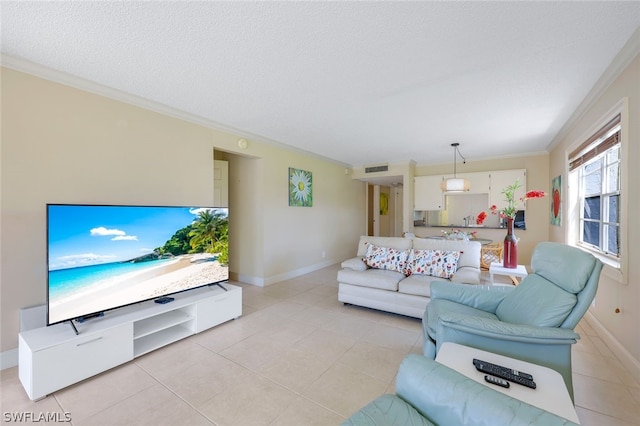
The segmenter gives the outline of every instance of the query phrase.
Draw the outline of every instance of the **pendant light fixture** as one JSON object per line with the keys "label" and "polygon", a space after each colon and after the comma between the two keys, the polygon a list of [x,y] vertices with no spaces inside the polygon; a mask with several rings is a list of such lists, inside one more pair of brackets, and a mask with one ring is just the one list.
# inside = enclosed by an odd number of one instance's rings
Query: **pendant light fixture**
{"label": "pendant light fixture", "polygon": [[449,192],[460,192],[469,191],[470,187],[470,180],[462,178],[457,178],[456,174],[456,170],[457,154],[459,154],[463,160],[463,163],[466,163],[466,159],[461,155],[458,148],[459,143],[452,143],[451,145],[454,150],[454,174],[453,178],[449,178],[441,181],[440,187],[442,191]]}

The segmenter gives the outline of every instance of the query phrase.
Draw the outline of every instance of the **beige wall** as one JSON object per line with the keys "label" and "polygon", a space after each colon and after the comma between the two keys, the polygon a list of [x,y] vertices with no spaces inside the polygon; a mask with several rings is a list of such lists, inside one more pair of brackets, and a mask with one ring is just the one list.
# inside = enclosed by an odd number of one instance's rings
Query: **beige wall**
{"label": "beige wall", "polygon": [[[213,149],[225,151],[230,158],[230,269],[234,275],[261,286],[336,262],[353,255],[359,235],[364,231],[364,184],[345,175],[343,166],[311,156],[252,141],[246,150],[237,147],[238,136],[174,118],[104,97],[11,70],[2,68],[2,110],[0,254],[1,263],[0,280],[0,352],[17,348],[18,314],[19,308],[44,303],[46,299],[46,202],[177,205],[210,204],[213,200]],[[289,166],[313,171],[314,204],[312,208],[288,207],[288,170]]]}
{"label": "beige wall", "polygon": [[[527,190],[542,190],[549,193],[551,186],[548,167],[549,159],[547,154],[474,161],[469,159],[462,167],[458,166],[458,172],[464,173],[516,169],[526,169],[527,177]],[[533,250],[540,241],[548,241],[548,236],[550,224],[550,197],[548,197],[527,202],[526,211],[526,230],[515,229],[516,235],[519,239],[518,244],[518,264],[529,265]],[[446,165],[424,166],[415,166],[415,176],[441,175],[451,174],[451,163]],[[506,231],[499,229],[478,229],[478,238],[484,238],[496,241],[503,241]],[[417,227],[413,229],[417,236],[428,236],[441,235],[441,228],[428,228]]]}
{"label": "beige wall", "polygon": [[[579,143],[588,137],[593,130],[593,126],[599,122],[618,104],[626,98],[628,108],[623,118],[623,143],[626,147],[627,151],[622,160],[622,195],[623,199],[621,215],[622,219],[622,244],[626,246],[627,274],[626,284],[617,279],[618,274],[610,268],[606,267],[602,274],[596,299],[590,311],[603,326],[619,341],[635,360],[637,366],[640,361],[640,333],[637,328],[640,323],[640,252],[640,222],[637,218],[640,211],[640,192],[637,187],[640,177],[640,169],[637,164],[640,157],[640,56],[636,56],[632,62],[577,121],[550,153],[550,178],[561,174],[565,192],[567,179],[567,153]],[[563,242],[567,233],[567,211],[566,204],[563,200],[562,227],[551,227],[550,240]],[[616,308],[621,309],[620,313],[615,312]]]}

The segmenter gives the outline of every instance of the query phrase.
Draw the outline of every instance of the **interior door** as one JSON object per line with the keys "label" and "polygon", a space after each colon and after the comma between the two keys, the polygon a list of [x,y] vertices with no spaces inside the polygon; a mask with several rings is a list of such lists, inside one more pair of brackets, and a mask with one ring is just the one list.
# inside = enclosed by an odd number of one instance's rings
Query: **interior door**
{"label": "interior door", "polygon": [[367,221],[368,227],[367,231],[369,236],[380,236],[380,231],[379,221],[380,215],[380,185],[367,184]]}
{"label": "interior door", "polygon": [[394,231],[393,236],[397,237],[401,237],[403,234],[403,198],[404,194],[403,191],[403,187],[397,186],[393,188],[394,211],[393,216],[394,225],[393,228]]}

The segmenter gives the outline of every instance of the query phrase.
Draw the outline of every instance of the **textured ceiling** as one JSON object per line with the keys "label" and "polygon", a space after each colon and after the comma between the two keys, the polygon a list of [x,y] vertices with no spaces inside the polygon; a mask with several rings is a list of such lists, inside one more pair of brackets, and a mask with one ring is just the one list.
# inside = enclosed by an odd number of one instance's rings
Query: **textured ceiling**
{"label": "textured ceiling", "polygon": [[258,140],[284,144],[353,166],[383,163],[445,163],[452,159],[450,144],[457,141],[467,160],[545,151],[555,137],[640,24],[640,2],[169,2],[1,2],[3,55],[35,63],[180,110]]}

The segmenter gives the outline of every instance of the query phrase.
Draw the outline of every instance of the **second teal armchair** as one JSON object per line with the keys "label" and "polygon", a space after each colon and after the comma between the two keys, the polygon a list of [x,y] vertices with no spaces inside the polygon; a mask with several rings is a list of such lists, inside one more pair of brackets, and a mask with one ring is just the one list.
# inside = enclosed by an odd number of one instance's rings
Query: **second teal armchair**
{"label": "second teal armchair", "polygon": [[380,396],[347,419],[341,426],[459,426],[567,426],[576,424],[554,414],[511,397],[465,376],[437,362],[416,354],[409,354],[401,363],[395,383],[396,395],[388,394]]}
{"label": "second teal armchair", "polygon": [[443,342],[454,342],[548,367],[557,371],[562,375],[572,399],[573,395],[571,364],[571,345],[577,342],[579,336],[574,329],[587,310],[596,294],[602,263],[592,255],[577,248],[558,243],[544,242],[537,245],[532,256],[531,265],[533,273],[529,275],[516,287],[493,286],[481,286],[435,282],[431,284],[431,299],[423,317],[424,355],[433,359]]}

